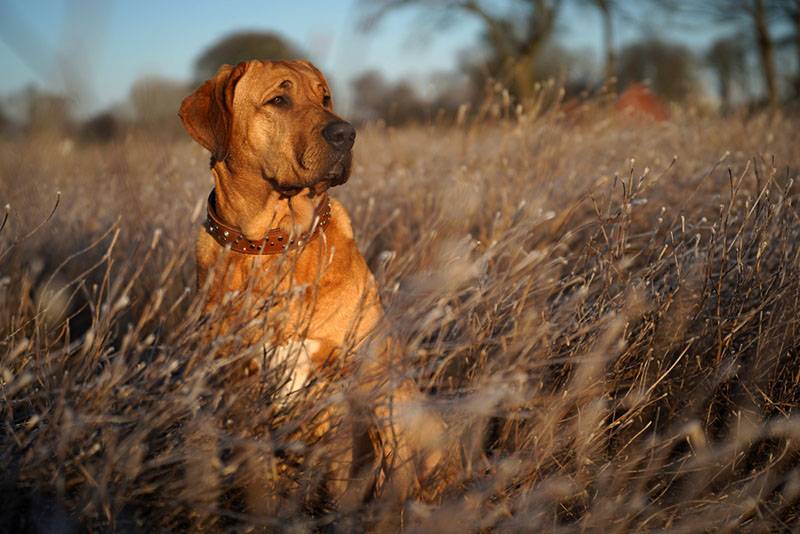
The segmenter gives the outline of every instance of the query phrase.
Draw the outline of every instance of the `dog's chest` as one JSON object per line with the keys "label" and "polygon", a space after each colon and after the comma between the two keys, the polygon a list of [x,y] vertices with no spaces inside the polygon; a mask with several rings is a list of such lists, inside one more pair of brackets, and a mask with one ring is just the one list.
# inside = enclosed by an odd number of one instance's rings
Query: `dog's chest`
{"label": "dog's chest", "polygon": [[314,361],[322,345],[319,341],[312,339],[295,339],[278,346],[268,345],[263,346],[269,367],[281,375],[279,397],[284,398],[303,389],[314,372],[316,366]]}
{"label": "dog's chest", "polygon": [[243,255],[224,250],[206,233],[198,239],[197,256],[200,285],[208,284],[208,309],[224,307],[224,316],[240,320],[259,316],[271,326],[280,325],[277,344],[302,332],[321,332],[322,337],[337,343],[341,341],[357,315],[364,309],[369,309],[376,296],[372,277],[351,241],[320,238],[312,242],[298,255]]}

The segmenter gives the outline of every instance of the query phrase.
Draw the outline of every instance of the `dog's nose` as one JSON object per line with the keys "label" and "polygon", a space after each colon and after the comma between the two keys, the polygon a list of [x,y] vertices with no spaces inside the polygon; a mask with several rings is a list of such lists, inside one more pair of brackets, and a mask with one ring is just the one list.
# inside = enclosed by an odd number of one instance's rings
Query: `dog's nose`
{"label": "dog's nose", "polygon": [[326,125],[321,134],[329,144],[335,149],[339,151],[347,151],[353,146],[356,135],[355,129],[350,123],[343,121],[335,121]]}

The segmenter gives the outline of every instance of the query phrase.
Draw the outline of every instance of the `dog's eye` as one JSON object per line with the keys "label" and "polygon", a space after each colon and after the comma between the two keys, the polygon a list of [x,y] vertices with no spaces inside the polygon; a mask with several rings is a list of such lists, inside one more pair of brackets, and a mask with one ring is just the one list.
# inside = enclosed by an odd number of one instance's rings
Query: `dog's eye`
{"label": "dog's eye", "polygon": [[264,105],[283,106],[288,105],[289,101],[287,97],[280,95],[278,95],[266,101]]}
{"label": "dog's eye", "polygon": [[326,107],[330,106],[331,102],[331,96],[326,94],[323,97],[322,103],[324,107]]}

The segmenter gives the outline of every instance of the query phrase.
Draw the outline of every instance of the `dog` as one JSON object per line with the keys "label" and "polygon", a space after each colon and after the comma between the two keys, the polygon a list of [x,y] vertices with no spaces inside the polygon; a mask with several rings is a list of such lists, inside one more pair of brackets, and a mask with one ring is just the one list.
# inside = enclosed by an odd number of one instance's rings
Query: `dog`
{"label": "dog", "polygon": [[[211,171],[215,184],[208,201],[208,217],[196,240],[197,284],[208,289],[208,312],[220,307],[230,294],[285,295],[278,303],[273,300],[263,313],[281,313],[283,328],[272,336],[273,360],[295,355],[283,394],[290,394],[303,386],[308,377],[319,376],[349,347],[359,347],[378,326],[383,314],[374,278],[356,245],[349,216],[343,206],[328,194],[330,188],[344,184],[350,176],[356,129],[334,112],[331,90],[323,74],[308,61],[249,61],[225,66],[182,101],[179,115],[190,136],[211,153]],[[419,427],[420,393],[407,382],[391,390],[392,401],[372,410],[386,450],[374,452],[373,458],[395,456],[396,464],[409,463],[417,454],[411,426]],[[413,416],[394,417],[386,406],[415,405]],[[364,450],[363,441],[371,429],[363,427],[354,432],[353,450]],[[215,327],[215,335],[230,331],[235,318],[224,318]],[[440,456],[426,452],[423,471],[430,471]],[[376,382],[373,371],[363,386],[365,399]],[[365,469],[354,459],[349,472],[354,476]],[[247,367],[250,373],[259,371],[259,363],[252,360]],[[391,351],[382,348],[379,360],[386,363]],[[252,342],[262,338],[264,332],[251,332]]]}

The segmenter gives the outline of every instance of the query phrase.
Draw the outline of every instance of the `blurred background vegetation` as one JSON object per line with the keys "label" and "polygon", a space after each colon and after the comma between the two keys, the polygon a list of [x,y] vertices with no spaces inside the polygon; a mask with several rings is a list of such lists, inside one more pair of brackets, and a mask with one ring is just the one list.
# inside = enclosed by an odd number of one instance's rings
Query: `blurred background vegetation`
{"label": "blurred background vegetation", "polygon": [[[680,532],[789,532],[800,524],[800,148],[796,140],[800,115],[800,0],[306,0],[289,4],[265,1],[0,0],[0,227],[0,468],[0,532],[167,531],[357,531],[359,524],[404,525],[413,532],[661,531]],[[413,378],[450,425],[442,444],[453,452],[439,473],[415,485],[401,510],[390,490],[354,508],[327,492],[330,469],[351,437],[348,425],[332,425],[322,434],[314,420],[343,399],[339,384],[313,380],[302,396],[280,394],[287,366],[265,365],[254,383],[233,377],[251,346],[217,359],[228,340],[208,339],[203,290],[196,291],[192,248],[209,189],[208,156],[183,131],[176,114],[181,99],[222,64],[253,58],[310,58],[332,82],[337,111],[360,125],[352,179],[333,193],[352,216],[355,240],[375,274],[401,361],[392,376]],[[636,120],[617,112],[628,107],[657,120]],[[263,323],[266,336],[283,326]],[[235,331],[233,344],[250,340]]]}
{"label": "blurred background vegetation", "polygon": [[[394,72],[391,64],[355,72],[345,80],[321,64],[335,84],[340,109],[355,121],[375,120],[392,125],[458,116],[460,112],[478,109],[488,96],[500,94],[510,108],[532,97],[541,84],[551,81],[564,86],[566,103],[606,89],[622,94],[630,87],[653,94],[663,108],[679,104],[699,111],[724,113],[795,105],[800,99],[800,0],[408,0],[353,0],[348,6],[348,27],[335,29],[368,40],[386,32],[406,32],[409,36],[408,55],[425,55],[426,43],[444,38],[466,25],[477,29],[473,42],[465,44],[449,69],[423,73],[423,79]],[[272,23],[270,2],[250,14],[251,27],[212,39],[196,51],[190,75],[186,80],[161,74],[144,75],[132,84],[126,101],[118,101],[99,109],[89,101],[103,87],[89,87],[80,50],[103,46],[103,37],[83,25],[101,25],[108,12],[96,4],[94,20],[85,20],[82,14],[93,6],[67,2],[62,23],[61,33],[83,44],[62,50],[48,50],[23,12],[10,5],[1,9],[0,37],[8,53],[35,71],[43,71],[47,56],[57,57],[59,82],[50,87],[32,81],[0,95],[0,131],[4,135],[20,135],[33,132],[66,135],[88,141],[106,141],[134,129],[172,136],[181,134],[175,112],[182,97],[223,64],[252,58],[325,60],[331,40],[305,48]],[[568,36],[596,24],[598,38],[593,48],[576,47]],[[233,2],[227,9],[242,7]]]}

